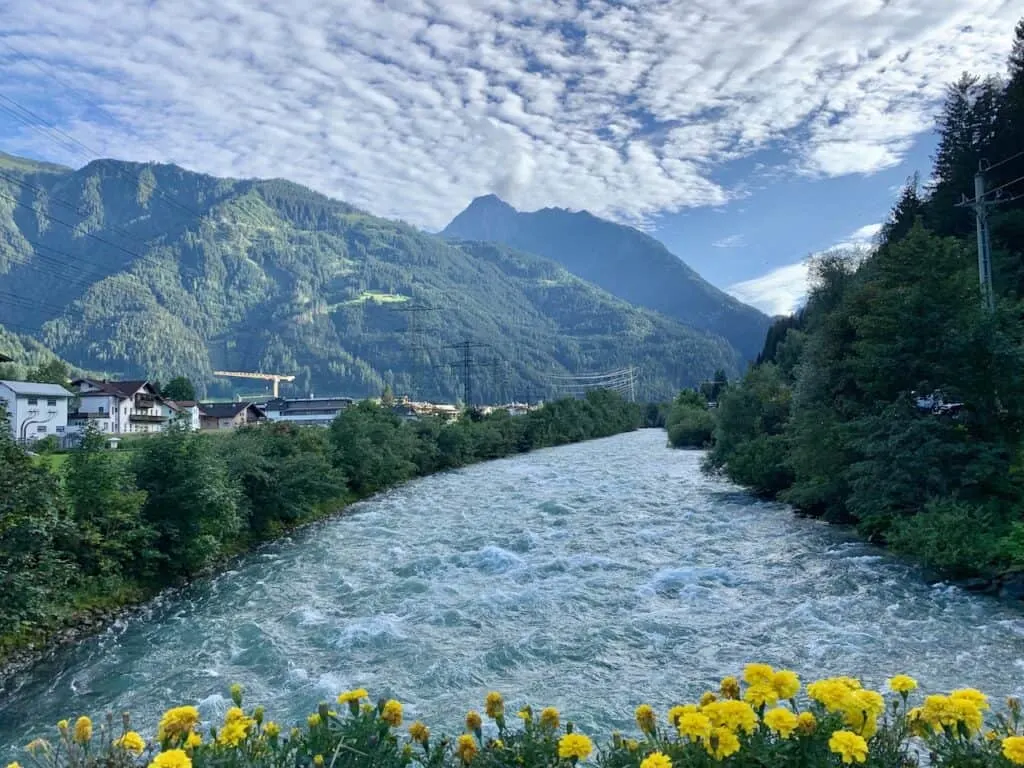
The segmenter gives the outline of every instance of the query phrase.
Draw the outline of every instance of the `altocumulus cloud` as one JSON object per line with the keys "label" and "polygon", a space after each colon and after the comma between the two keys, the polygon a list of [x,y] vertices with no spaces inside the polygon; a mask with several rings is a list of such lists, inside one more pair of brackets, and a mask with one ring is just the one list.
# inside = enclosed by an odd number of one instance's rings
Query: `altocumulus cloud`
{"label": "altocumulus cloud", "polygon": [[[966,69],[992,73],[1001,69],[1018,4],[1010,0],[964,0],[956,4],[931,0],[733,0],[639,0],[635,2],[555,0],[106,0],[0,0],[4,39],[27,58],[0,47],[2,92],[38,110],[99,154],[141,160],[172,160],[193,169],[221,175],[286,177],[379,213],[438,228],[473,196],[496,190],[521,209],[556,204],[642,225],[659,212],[726,203],[735,192],[716,182],[716,168],[767,147],[785,146],[789,172],[812,175],[868,173],[896,164],[915,136],[927,129],[944,84]],[[28,132],[5,138],[5,147],[78,164],[87,159]],[[101,112],[43,75],[50,71],[105,109]]]}

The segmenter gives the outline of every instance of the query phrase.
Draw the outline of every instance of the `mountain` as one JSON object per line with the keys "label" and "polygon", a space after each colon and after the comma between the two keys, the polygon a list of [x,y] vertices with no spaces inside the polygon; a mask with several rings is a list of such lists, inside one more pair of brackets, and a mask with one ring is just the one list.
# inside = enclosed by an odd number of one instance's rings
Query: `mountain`
{"label": "mountain", "polygon": [[470,350],[475,401],[550,396],[564,389],[565,377],[638,366],[637,395],[663,399],[721,369],[735,375],[741,362],[727,340],[625,302],[574,275],[554,261],[497,244],[457,243],[364,212],[287,181],[221,179],[166,165],[99,160],[77,170],[0,156],[0,325],[37,340],[74,365],[125,377],[189,375],[213,396],[263,389],[263,384],[213,377],[214,370],[262,371],[297,375],[294,384],[282,386],[282,394],[378,394],[388,383],[397,394],[451,399],[462,392],[462,353],[454,346],[467,339],[475,344]]}
{"label": "mountain", "polygon": [[475,198],[441,233],[450,239],[484,240],[498,242],[557,261],[573,273],[626,301],[664,314],[694,328],[725,337],[747,361],[755,360],[771,321],[767,316],[714,287],[665,247],[662,243],[638,230],[599,218],[585,211],[575,212],[549,207],[535,212],[520,212],[494,195]]}

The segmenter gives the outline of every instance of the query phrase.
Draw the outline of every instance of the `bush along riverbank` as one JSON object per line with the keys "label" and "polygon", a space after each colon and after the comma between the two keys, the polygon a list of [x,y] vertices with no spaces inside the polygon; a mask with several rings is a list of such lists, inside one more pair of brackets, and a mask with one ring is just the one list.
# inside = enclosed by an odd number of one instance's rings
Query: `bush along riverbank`
{"label": "bush along riverbank", "polygon": [[589,734],[580,733],[557,709],[522,706],[513,716],[499,692],[488,693],[481,714],[473,709],[465,715],[465,731],[456,737],[434,735],[426,723],[408,723],[400,701],[384,699],[372,706],[366,689],[346,691],[294,726],[273,722],[262,707],[245,708],[241,686],[231,687],[233,704],[220,723],[201,722],[198,709],[187,705],[168,710],[149,739],[133,729],[128,712],[96,728],[88,716],[58,723],[53,733],[28,743],[24,760],[7,768],[204,768],[217,766],[275,768],[290,766],[322,768],[408,767],[571,768],[581,762],[609,768],[704,768],[717,765],[756,768],[821,768],[862,764],[870,768],[901,768],[918,763],[923,754],[934,768],[1005,768],[1024,764],[1021,703],[1009,699],[1003,712],[992,713],[987,695],[973,689],[960,689],[945,695],[918,696],[914,679],[901,675],[889,679],[887,694],[863,688],[857,679],[840,677],[811,682],[804,693],[797,673],[752,663],[745,668],[742,682],[730,676],[696,703],[678,705],[661,715],[644,703],[635,709],[636,739],[615,733],[597,745]]}
{"label": "bush along riverbank", "polygon": [[1024,157],[1018,157],[1024,130],[1024,21],[1017,26],[1007,81],[966,76],[949,88],[947,102],[938,120],[940,138],[932,183],[925,195],[911,179],[882,228],[872,254],[833,252],[810,261],[811,290],[803,310],[776,323],[770,330],[757,365],[719,397],[708,467],[764,496],[791,503],[801,514],[853,525],[866,538],[915,559],[934,572],[974,589],[995,591],[1010,599],[1024,596],[1024,334],[1024,195],[1007,202],[991,219],[994,302],[983,302],[979,287],[974,219],[955,204],[972,186],[982,157],[994,164],[985,179],[991,188],[1024,176]]}
{"label": "bush along riverbank", "polygon": [[177,427],[133,444],[133,450],[105,451],[103,435],[89,430],[81,449],[72,453],[59,472],[35,464],[11,440],[5,417],[0,417],[0,592],[0,669],[10,675],[12,661],[23,667],[58,640],[69,641],[102,627],[117,611],[213,569],[228,558],[299,525],[325,516],[353,501],[416,477],[489,459],[631,431],[642,425],[641,408],[610,392],[590,392],[584,400],[559,400],[522,416],[470,413],[451,425],[435,419],[408,421],[370,402],[358,403],[341,414],[328,429],[272,422],[227,433],[198,433]]}

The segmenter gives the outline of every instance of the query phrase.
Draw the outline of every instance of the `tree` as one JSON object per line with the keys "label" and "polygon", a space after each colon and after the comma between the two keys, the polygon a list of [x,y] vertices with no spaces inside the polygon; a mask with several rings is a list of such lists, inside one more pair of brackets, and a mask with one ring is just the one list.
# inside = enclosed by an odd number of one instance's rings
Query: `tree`
{"label": "tree", "polygon": [[31,459],[12,441],[6,409],[0,403],[0,594],[4,595],[0,603],[0,632],[17,631],[23,623],[36,622],[43,617],[54,595],[60,594],[75,575],[74,563],[67,560],[57,548],[56,540],[66,534],[64,499],[56,476],[46,468],[33,465]]}
{"label": "tree", "polygon": [[392,408],[395,403],[395,398],[390,384],[385,386],[381,396],[381,405],[385,408]]}
{"label": "tree", "polygon": [[177,401],[193,401],[197,400],[197,395],[193,384],[189,378],[185,376],[179,376],[170,380],[160,391],[162,396],[167,399]]}
{"label": "tree", "polygon": [[79,449],[71,453],[66,464],[65,477],[75,535],[67,542],[66,547],[78,561],[82,574],[87,577],[143,576],[148,574],[150,565],[156,554],[151,547],[156,532],[143,520],[142,513],[147,494],[137,488],[125,456],[105,449],[105,436],[89,422]]}
{"label": "tree", "polygon": [[29,371],[27,375],[27,380],[32,382],[57,384],[63,386],[67,385],[69,378],[69,368],[65,362],[55,358]]}
{"label": "tree", "polygon": [[169,578],[191,575],[210,565],[235,540],[243,524],[239,512],[239,489],[228,476],[226,465],[214,449],[210,436],[192,432],[182,425],[171,424],[163,434],[145,441],[135,454],[132,464],[139,488],[147,494],[142,516],[157,531],[156,546],[163,555],[162,571]]}

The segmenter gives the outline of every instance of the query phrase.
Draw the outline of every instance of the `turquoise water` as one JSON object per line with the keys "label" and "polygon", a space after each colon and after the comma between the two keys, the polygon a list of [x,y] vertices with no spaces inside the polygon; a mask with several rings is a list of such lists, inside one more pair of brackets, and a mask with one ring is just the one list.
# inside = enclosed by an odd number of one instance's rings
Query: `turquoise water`
{"label": "turquoise water", "polygon": [[947,585],[929,586],[918,572],[835,528],[796,518],[783,506],[758,502],[724,481],[701,475],[699,453],[668,450],[663,431],[646,431],[489,463],[411,483],[243,559],[232,571],[156,602],[144,613],[38,667],[24,680],[7,682],[0,703],[0,745],[22,745],[63,717],[129,709],[146,731],[169,705],[197,702],[205,716],[216,717],[227,707],[228,685],[238,682],[279,721],[299,720],[319,702],[355,685],[405,701],[408,717],[424,717],[437,729],[457,729],[464,713],[494,687],[515,704],[557,705],[586,732],[632,727],[632,709],[643,701],[664,707],[699,693],[752,659],[792,667],[807,677],[826,673],[858,675],[875,684],[894,673],[910,673],[932,690],[972,684],[995,695],[1024,694],[1024,611]]}

